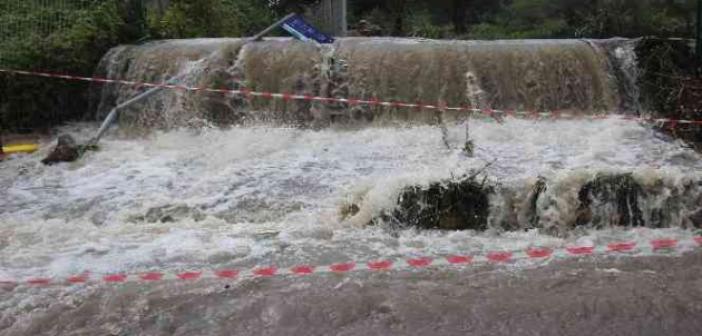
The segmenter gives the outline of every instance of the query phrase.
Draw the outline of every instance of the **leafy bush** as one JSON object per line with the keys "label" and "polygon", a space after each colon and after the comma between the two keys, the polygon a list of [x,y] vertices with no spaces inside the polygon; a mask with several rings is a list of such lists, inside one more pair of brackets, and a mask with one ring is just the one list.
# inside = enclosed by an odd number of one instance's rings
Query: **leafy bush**
{"label": "leafy bush", "polygon": [[416,37],[420,37],[438,39],[446,38],[451,36],[454,29],[451,24],[446,24],[442,25],[433,23],[430,11],[423,10],[411,13],[408,18],[405,29],[408,33],[409,36]]}
{"label": "leafy bush", "polygon": [[678,2],[647,0],[606,0],[596,1],[564,0],[512,0],[491,18],[486,18],[485,21],[471,27],[470,38],[582,38],[636,37],[653,35],[663,37],[693,37],[695,2],[690,0]]}
{"label": "leafy bush", "polygon": [[268,26],[275,19],[275,13],[262,1],[222,0],[202,0],[198,1],[174,0],[163,14],[153,11],[149,12],[149,28],[154,38],[178,38],[243,36],[252,35]]}
{"label": "leafy bush", "polygon": [[[36,32],[35,27],[29,25],[25,26],[26,31],[16,32],[20,38],[9,40],[1,46],[3,51],[2,66],[6,68],[40,70],[90,76],[103,54],[114,45],[139,38],[138,33],[129,22],[130,1],[107,0],[87,9],[71,11],[68,21],[73,23],[64,30],[44,36]],[[0,128],[11,129],[36,128],[48,127],[64,121],[82,117],[87,105],[87,94],[88,84],[28,77],[1,75],[0,80]],[[27,13],[23,17],[15,18],[31,21],[27,16],[42,15],[52,15],[49,9],[43,11]]]}

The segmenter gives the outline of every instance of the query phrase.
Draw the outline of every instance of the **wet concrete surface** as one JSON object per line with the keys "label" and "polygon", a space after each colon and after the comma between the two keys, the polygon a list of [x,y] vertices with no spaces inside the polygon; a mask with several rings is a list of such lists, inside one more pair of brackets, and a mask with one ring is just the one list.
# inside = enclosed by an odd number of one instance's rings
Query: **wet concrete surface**
{"label": "wet concrete surface", "polygon": [[[302,278],[287,277],[243,280],[238,282],[202,281],[195,283],[134,284],[77,288],[13,288],[0,293],[0,301],[6,302],[0,320],[0,335],[365,335],[698,335],[702,325],[702,251],[678,257],[591,258],[553,262],[521,270],[508,266],[490,266],[396,271],[314,276]],[[18,302],[9,309],[7,302]]]}

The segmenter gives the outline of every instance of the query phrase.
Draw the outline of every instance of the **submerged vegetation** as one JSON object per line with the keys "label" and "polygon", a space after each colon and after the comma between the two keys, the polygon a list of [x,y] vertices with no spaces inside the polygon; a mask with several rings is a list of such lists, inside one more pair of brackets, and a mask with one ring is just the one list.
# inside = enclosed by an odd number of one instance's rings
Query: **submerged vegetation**
{"label": "submerged vegetation", "polygon": [[[600,229],[618,227],[639,227],[658,228],[679,227],[693,229],[702,228],[702,213],[699,208],[701,181],[693,179],[682,181],[678,184],[667,183],[663,178],[652,179],[630,173],[608,173],[600,172],[580,181],[575,188],[574,208],[559,209],[559,202],[553,199],[554,195],[563,198],[563,194],[548,194],[549,189],[558,189],[559,182],[539,177],[527,193],[514,192],[511,187],[485,177],[474,176],[436,182],[425,185],[409,185],[400,190],[395,206],[380,210],[370,221],[369,225],[380,225],[393,231],[406,229],[433,230],[517,231],[535,229],[542,233],[557,236],[566,236],[583,229]],[[341,219],[348,219],[360,213],[363,203],[345,204],[340,211]],[[557,221],[553,222],[550,217],[561,211]]]}
{"label": "submerged vegetation", "polygon": [[472,230],[483,231],[487,229],[490,206],[489,196],[492,192],[491,186],[486,185],[485,180],[479,181],[474,177],[468,177],[455,182],[436,182],[427,187],[417,186],[411,186],[404,189],[398,199],[398,207],[390,213],[385,213],[377,219],[395,228],[414,227],[424,229],[459,230]]}

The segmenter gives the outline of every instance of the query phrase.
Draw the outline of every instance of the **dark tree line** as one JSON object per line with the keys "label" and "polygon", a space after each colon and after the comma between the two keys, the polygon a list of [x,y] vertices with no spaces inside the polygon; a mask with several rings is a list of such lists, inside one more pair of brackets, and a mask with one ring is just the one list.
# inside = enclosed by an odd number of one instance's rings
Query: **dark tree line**
{"label": "dark tree line", "polygon": [[387,35],[450,38],[570,38],[586,37],[599,38],[617,36],[629,37],[653,35],[665,37],[694,37],[697,0],[484,0],[349,0],[352,22],[364,19],[381,27],[382,33]]}

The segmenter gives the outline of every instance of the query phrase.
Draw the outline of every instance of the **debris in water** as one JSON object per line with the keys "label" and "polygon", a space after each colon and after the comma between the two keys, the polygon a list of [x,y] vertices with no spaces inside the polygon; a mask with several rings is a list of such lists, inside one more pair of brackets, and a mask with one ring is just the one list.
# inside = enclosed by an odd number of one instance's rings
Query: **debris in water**
{"label": "debris in water", "polygon": [[576,225],[580,226],[595,222],[602,226],[606,221],[601,218],[594,218],[597,211],[593,211],[593,208],[605,205],[609,205],[616,209],[609,224],[619,226],[629,226],[636,227],[645,225],[642,211],[639,205],[639,198],[645,196],[642,187],[634,178],[631,174],[617,174],[613,175],[599,175],[593,180],[585,184],[580,190],[578,197],[580,204],[576,221]]}
{"label": "debris in water", "polygon": [[81,151],[81,146],[77,145],[75,139],[71,135],[65,134],[58,137],[57,145],[51,153],[44,159],[41,162],[46,165],[52,165],[61,162],[72,162],[80,158],[82,150]]}
{"label": "debris in water", "polygon": [[341,211],[340,210],[342,220],[355,216],[360,210],[359,206],[355,204],[348,204],[350,205],[346,205],[342,206]]}
{"label": "debris in water", "polygon": [[528,218],[529,224],[533,227],[538,227],[540,219],[537,208],[538,202],[539,197],[546,191],[548,187],[546,178],[542,176],[538,176],[537,180],[533,186],[527,198],[527,206]]}
{"label": "debris in water", "polygon": [[149,223],[168,223],[181,221],[191,219],[197,222],[201,221],[205,219],[205,214],[204,214],[196,208],[193,208],[183,204],[178,205],[167,205],[148,209],[145,215],[130,218],[131,221],[135,222],[139,222],[143,221]]}
{"label": "debris in water", "polygon": [[465,126],[465,142],[463,150],[464,154],[469,157],[474,157],[474,152],[475,146],[473,140],[471,140],[469,130],[469,125],[468,121],[466,121]]}
{"label": "debris in water", "polygon": [[419,186],[411,186],[404,189],[398,199],[398,207],[389,214],[384,214],[378,219],[397,228],[414,227],[424,229],[457,230],[477,230],[482,231],[487,229],[489,212],[489,196],[492,191],[491,187],[485,185],[485,181],[479,182],[473,176],[457,181],[445,181],[433,183],[427,187]]}

